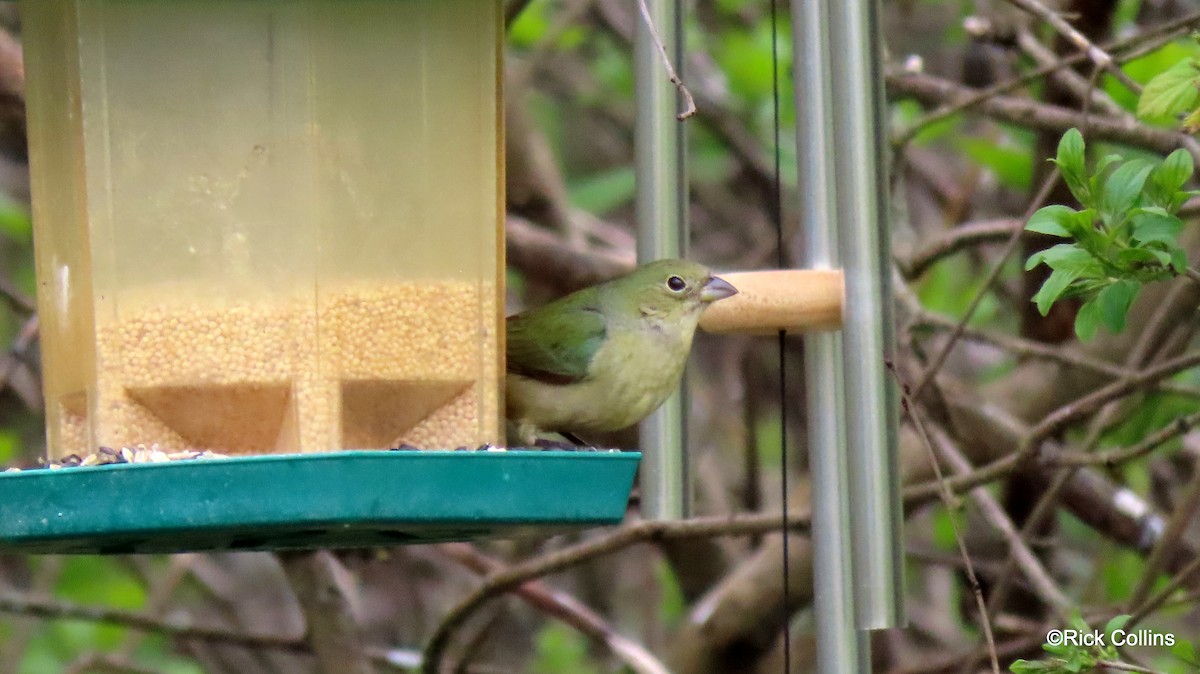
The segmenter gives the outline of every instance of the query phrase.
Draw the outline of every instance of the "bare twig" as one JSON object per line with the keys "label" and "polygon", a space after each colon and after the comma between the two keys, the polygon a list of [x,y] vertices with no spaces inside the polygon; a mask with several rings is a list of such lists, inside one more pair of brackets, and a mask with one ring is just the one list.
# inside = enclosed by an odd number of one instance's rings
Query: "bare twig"
{"label": "bare twig", "polygon": [[[1020,536],[1014,524],[995,497],[985,489],[981,487],[971,490],[970,494],[986,518],[1012,547],[1017,562],[1040,598],[1063,614],[1075,604],[1057,585],[1037,557]],[[968,474],[973,467],[944,432],[935,427],[926,434],[935,439],[940,454],[957,474]]]}
{"label": "bare twig", "polygon": [[495,603],[481,610],[482,618],[463,630],[466,635],[459,659],[450,669],[455,674],[465,674],[472,663],[491,636],[495,634],[503,609]]}
{"label": "bare twig", "polygon": [[970,247],[982,244],[1006,241],[1016,232],[1023,232],[1024,222],[1015,218],[1003,218],[999,219],[966,223],[953,227],[934,239],[924,242],[920,249],[905,258],[896,258],[896,264],[906,279],[913,279],[920,276],[934,264],[943,258]]}
{"label": "bare twig", "polygon": [[530,273],[537,273],[537,281],[552,282],[556,289],[566,293],[613,278],[629,271],[635,266],[634,256],[596,247],[583,252],[568,245],[564,237],[544,228],[538,227],[524,218],[509,214],[506,220],[506,238],[509,263]]}
{"label": "bare twig", "polygon": [[[964,566],[970,589],[975,598],[980,617],[980,622],[985,638],[993,672],[999,674],[1000,670],[996,647],[986,603],[979,583],[975,574],[973,562],[960,533],[957,522],[954,498],[944,480],[936,453],[928,432],[920,416],[914,408],[907,386],[901,384],[901,406],[911,419],[921,441],[929,454],[931,466],[940,489],[939,493],[949,515],[949,520]],[[893,377],[897,375],[893,369]]]}
{"label": "bare twig", "polygon": [[[1044,66],[1019,76],[976,91],[970,96],[951,104],[944,105],[922,117],[895,135],[892,144],[897,147],[903,147],[925,128],[973,107],[990,98],[1010,91],[1054,72],[1088,61],[1087,53],[1078,52],[1050,65]],[[1124,40],[1114,42],[1107,47],[1106,51],[1111,52],[1121,51],[1120,61],[1131,60],[1156,49],[1184,34],[1200,23],[1200,13],[1194,13],[1150,29]]]}
{"label": "bare twig", "polygon": [[[757,135],[750,129],[743,118],[735,113],[736,105],[730,101],[728,91],[720,86],[703,86],[708,82],[719,82],[724,78],[717,67],[702,52],[690,56],[687,64],[692,83],[699,83],[692,95],[697,101],[697,116],[728,147],[733,156],[740,161],[765,199],[770,197],[774,189],[773,165]],[[600,26],[627,45],[633,45],[632,21],[622,21],[617,9],[626,6],[623,2],[602,1],[598,3]]]}
{"label": "bare twig", "polygon": [[924,102],[936,104],[968,104],[983,115],[1032,129],[1059,133],[1089,125],[1089,138],[1114,142],[1147,149],[1162,154],[1168,154],[1182,145],[1180,134],[1170,130],[1154,128],[1122,118],[1096,116],[1085,122],[1084,113],[1058,106],[1035,102],[1027,98],[995,95],[977,99],[974,90],[944,79],[928,75],[895,71],[887,73],[886,80],[890,93],[894,96],[910,96]]}
{"label": "bare twig", "polygon": [[[1113,363],[1089,356],[1070,347],[1051,346],[1046,343],[998,332],[969,327],[965,327],[962,332],[963,339],[991,345],[1017,356],[1047,360],[1083,370],[1114,377],[1123,377],[1131,374],[1135,371]],[[958,325],[957,321],[926,310],[914,304],[911,308],[913,325],[940,330],[953,330]],[[1155,384],[1156,390],[1188,397],[1200,397],[1200,387],[1168,381],[1160,381]],[[1083,463],[1104,463],[1098,460],[1089,459]]]}
{"label": "bare twig", "polygon": [[[642,521],[627,525],[602,536],[516,564],[503,571],[488,576],[482,585],[453,607],[437,628],[425,649],[424,671],[430,674],[439,674],[441,662],[455,632],[476,609],[495,597],[519,586],[528,580],[550,574],[593,558],[619,550],[642,541],[700,536],[760,534],[778,530],[779,524],[778,514],[698,518],[676,522],[656,521]],[[789,525],[800,531],[806,530],[809,524],[809,513],[793,513],[788,517]]]}
{"label": "bare twig", "polygon": [[1096,662],[1096,667],[1105,668],[1122,671],[1135,672],[1145,674],[1166,674],[1161,670],[1153,669],[1132,664],[1116,661],[1103,660]]}
{"label": "bare twig", "polygon": [[27,315],[36,312],[36,307],[34,301],[17,288],[10,279],[0,277],[0,296],[16,311]]}
{"label": "bare twig", "polygon": [[1200,507],[1200,467],[1195,465],[1193,475],[1182,498],[1168,521],[1166,529],[1146,560],[1141,577],[1131,593],[1126,603],[1131,609],[1143,603],[1150,592],[1160,573],[1174,553],[1186,527],[1191,523]]}
{"label": "bare twig", "polygon": [[[999,277],[1007,260],[1017,249],[1022,233],[1022,229],[1017,229],[1012,232],[981,286],[975,293],[964,314],[946,342],[936,354],[913,388],[911,396],[918,399],[924,389],[936,376],[948,357],[956,342],[960,339],[967,324],[974,315],[989,290]],[[1049,195],[1059,177],[1059,172],[1056,168],[1049,173],[1035,197],[1030,203],[1021,219],[1022,223],[1027,221]]]}
{"label": "bare twig", "polygon": [[[684,110],[677,115],[678,121],[683,121],[695,115],[697,110],[691,93],[677,74],[671,63],[662,39],[657,30],[649,11],[646,0],[637,0],[642,19],[658,51],[669,79],[684,99]],[[683,35],[678,37],[683,40]]]}
{"label": "bare twig", "polygon": [[[1086,80],[1074,69],[1067,68],[1055,70],[1050,77],[1058,82],[1081,101],[1086,100],[1090,97],[1091,104],[1104,114],[1112,116],[1122,116],[1127,113],[1103,91],[1090,86]],[[1017,45],[1039,65],[1045,67],[1057,64],[1061,59],[1053,51],[1038,40],[1029,29],[1021,28],[1017,34]]]}
{"label": "bare twig", "polygon": [[156,674],[157,670],[141,666],[129,661],[126,657],[107,655],[100,653],[88,653],[77,658],[63,670],[61,674],[85,674],[89,673],[120,674]]}
{"label": "bare twig", "polygon": [[[946,485],[953,490],[959,491],[1003,477],[1030,458],[1032,454],[1040,449],[1045,438],[1074,419],[1092,412],[1111,400],[1132,392],[1152,381],[1171,375],[1183,369],[1200,363],[1200,353],[1193,353],[1169,361],[1128,379],[1115,382],[1056,410],[1029,431],[1016,452],[1005,455],[965,475],[954,476],[946,480]],[[926,484],[910,487],[905,490],[906,501],[910,498],[914,499],[927,498],[936,494],[937,485]],[[1048,457],[1047,461],[1053,463],[1053,457]]]}
{"label": "bare twig", "polygon": [[348,574],[329,550],[312,552],[290,553],[279,554],[280,561],[305,615],[307,627],[306,639],[310,644],[322,671],[326,674],[371,674],[374,670],[364,648],[359,627],[355,618],[348,586]]}
{"label": "bare twig", "polygon": [[1198,556],[1178,571],[1165,586],[1130,613],[1130,618],[1126,625],[1126,629],[1131,629],[1142,620],[1162,606],[1171,596],[1194,576],[1200,569],[1200,556]]}
{"label": "bare twig", "polygon": [[[41,626],[31,620],[13,622],[5,639],[0,642],[0,674],[17,674],[20,670],[20,665],[25,659],[26,650],[35,635],[35,627]],[[25,589],[26,594],[50,595],[59,582],[64,564],[65,557],[50,556],[42,559],[40,564],[31,570],[32,578]],[[0,573],[0,588],[8,581],[7,574]],[[0,612],[3,612],[2,604],[4,595],[0,593]]]}
{"label": "bare twig", "polygon": [[[641,645],[620,634],[599,615],[570,595],[557,591],[538,581],[529,581],[518,587],[515,592],[531,605],[563,621],[611,652],[636,674],[667,674],[668,670],[658,659]],[[480,575],[500,573],[505,569],[506,565],[483,554],[470,545],[463,543],[450,543],[439,546],[440,550],[465,567]]]}
{"label": "bare twig", "polygon": [[1023,442],[1017,453],[1024,458],[1036,451],[1036,447],[1043,439],[1063,428],[1069,423],[1097,410],[1104,404],[1142,389],[1150,383],[1171,376],[1200,364],[1200,352],[1191,352],[1168,360],[1143,371],[1137,372],[1126,378],[1109,384],[1077,400],[1062,406],[1052,412],[1032,428],[1028,436]]}
{"label": "bare twig", "polygon": [[1096,66],[1100,70],[1107,71],[1133,92],[1140,93],[1141,87],[1124,73],[1115,63],[1113,57],[1092,42],[1058,14],[1036,0],[1006,0],[1011,4],[1042,19],[1087,56]]}
{"label": "bare twig", "polygon": [[34,314],[27,319],[18,332],[7,354],[0,357],[0,389],[6,387],[17,367],[26,356],[30,347],[40,332],[40,322],[37,314]]}
{"label": "bare twig", "polygon": [[[190,572],[195,556],[190,553],[171,556],[168,569],[149,589],[144,614],[148,616],[160,617],[166,612],[171,598],[178,586]],[[126,662],[131,659],[146,633],[132,630],[126,634],[118,648],[107,653],[93,652],[80,657],[76,662],[86,662],[87,658],[106,658],[115,662]],[[86,666],[79,672],[90,671]]]}
{"label": "bare twig", "polygon": [[104,607],[85,606],[0,592],[0,613],[15,614],[50,620],[79,620],[117,625],[177,639],[213,642],[250,648],[304,652],[308,650],[304,643],[293,638],[269,635],[258,635],[222,629],[200,627],[157,618],[134,612]]}
{"label": "bare twig", "polygon": [[1184,434],[1191,428],[1200,423],[1200,412],[1179,419],[1172,423],[1144,438],[1138,443],[1129,447],[1103,452],[1062,451],[1048,462],[1057,466],[1070,466],[1101,465],[1107,467],[1118,466],[1128,461],[1142,457],[1167,442]]}
{"label": "bare twig", "polygon": [[[1193,289],[1186,284],[1180,283],[1171,288],[1165,301],[1158,306],[1131,349],[1125,354],[1124,365],[1131,370],[1141,368],[1153,358],[1164,340],[1165,335],[1173,329],[1178,313],[1176,307],[1187,292]],[[1060,496],[1079,468],[1070,466],[1056,472],[1047,489],[1040,495],[1022,527],[1021,540],[1030,540],[1056,510]],[[1002,571],[994,585],[989,607],[993,614],[998,613],[1006,600],[1015,559],[1015,550],[1010,548]],[[1111,400],[1096,408],[1099,413],[1093,418],[1082,446],[1084,452],[1089,453],[1098,444],[1107,419],[1114,408]],[[1105,388],[1115,387],[1132,382],[1138,376],[1136,372],[1130,372]],[[1032,437],[1038,432],[1036,426],[1026,437]],[[1195,302],[1182,302],[1186,306]]]}
{"label": "bare twig", "polygon": [[[974,663],[987,655],[987,645],[962,653],[958,653],[940,657],[930,657],[917,666],[887,670],[889,674],[952,674],[960,671],[964,663]],[[1007,661],[1037,648],[1045,642],[1046,629],[1042,629],[1035,633],[1001,642],[996,647],[997,653]]]}

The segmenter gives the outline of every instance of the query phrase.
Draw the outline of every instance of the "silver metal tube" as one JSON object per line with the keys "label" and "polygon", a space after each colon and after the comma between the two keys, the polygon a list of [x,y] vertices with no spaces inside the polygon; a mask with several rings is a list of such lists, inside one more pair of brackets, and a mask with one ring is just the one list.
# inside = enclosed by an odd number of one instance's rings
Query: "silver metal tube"
{"label": "silver metal tube", "polygon": [[829,39],[834,49],[831,58],[834,108],[835,182],[838,187],[837,216],[845,277],[844,327],[845,419],[851,472],[854,590],[856,624],[861,629],[882,629],[904,624],[901,505],[895,435],[898,412],[894,386],[885,364],[893,353],[889,232],[886,214],[884,144],[885,117],[876,0],[843,0],[830,2]]}
{"label": "silver metal tube", "polygon": [[[855,627],[850,539],[849,475],[843,422],[842,335],[836,332],[819,332],[804,336],[809,464],[812,493],[813,581],[817,644],[817,671],[823,674],[849,674],[869,671],[869,642],[861,650]],[[797,158],[800,217],[804,227],[804,266],[813,269],[840,269],[833,159],[834,151],[829,38],[827,32],[828,5],[826,0],[792,0],[794,85],[797,125]]]}
{"label": "silver metal tube", "polygon": [[[634,58],[636,90],[635,163],[637,186],[636,208],[639,263],[664,258],[686,257],[688,238],[684,127],[676,118],[680,108],[677,91],[667,78],[651,33],[637,13]],[[692,501],[691,481],[686,451],[687,379],[684,385],[639,426],[643,456],[640,481],[642,514],[646,519],[669,520],[682,519],[690,516]],[[646,0],[653,23],[677,71],[682,75],[683,66],[682,31],[683,10],[681,0]]]}

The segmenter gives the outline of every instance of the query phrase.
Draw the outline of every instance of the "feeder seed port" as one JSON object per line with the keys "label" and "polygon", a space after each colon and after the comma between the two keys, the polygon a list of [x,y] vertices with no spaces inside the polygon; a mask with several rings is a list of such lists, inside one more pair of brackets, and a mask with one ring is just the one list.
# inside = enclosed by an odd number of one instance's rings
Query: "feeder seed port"
{"label": "feeder seed port", "polygon": [[843,287],[843,272],[839,270],[776,270],[744,272],[720,273],[721,277],[737,288],[738,294],[713,304],[704,311],[699,326],[709,333],[736,333],[758,335],[774,334],[780,330],[799,333],[839,329],[842,325]]}

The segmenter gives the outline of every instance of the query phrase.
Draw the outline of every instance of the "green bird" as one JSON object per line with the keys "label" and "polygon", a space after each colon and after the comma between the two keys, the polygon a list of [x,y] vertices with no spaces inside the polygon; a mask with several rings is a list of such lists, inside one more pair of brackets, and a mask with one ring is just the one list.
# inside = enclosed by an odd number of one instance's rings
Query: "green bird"
{"label": "green bird", "polygon": [[532,446],[543,432],[556,432],[574,440],[573,434],[619,430],[637,423],[659,407],[679,384],[701,313],[709,303],[737,294],[737,289],[699,264],[682,260],[663,260],[646,264],[620,278],[577,291],[551,303],[507,318],[506,414],[510,425],[510,443]]}

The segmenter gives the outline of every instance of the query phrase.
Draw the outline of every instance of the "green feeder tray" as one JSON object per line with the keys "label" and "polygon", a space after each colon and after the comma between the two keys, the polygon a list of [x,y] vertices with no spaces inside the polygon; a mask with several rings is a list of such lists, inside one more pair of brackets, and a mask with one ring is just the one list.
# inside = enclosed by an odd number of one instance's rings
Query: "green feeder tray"
{"label": "green feeder tray", "polygon": [[623,518],[640,453],[539,451],[350,451],[320,454],[245,457],[34,470],[0,474],[0,550],[65,554],[88,553],[112,554],[382,546],[501,536],[529,527],[560,528],[617,523]]}

